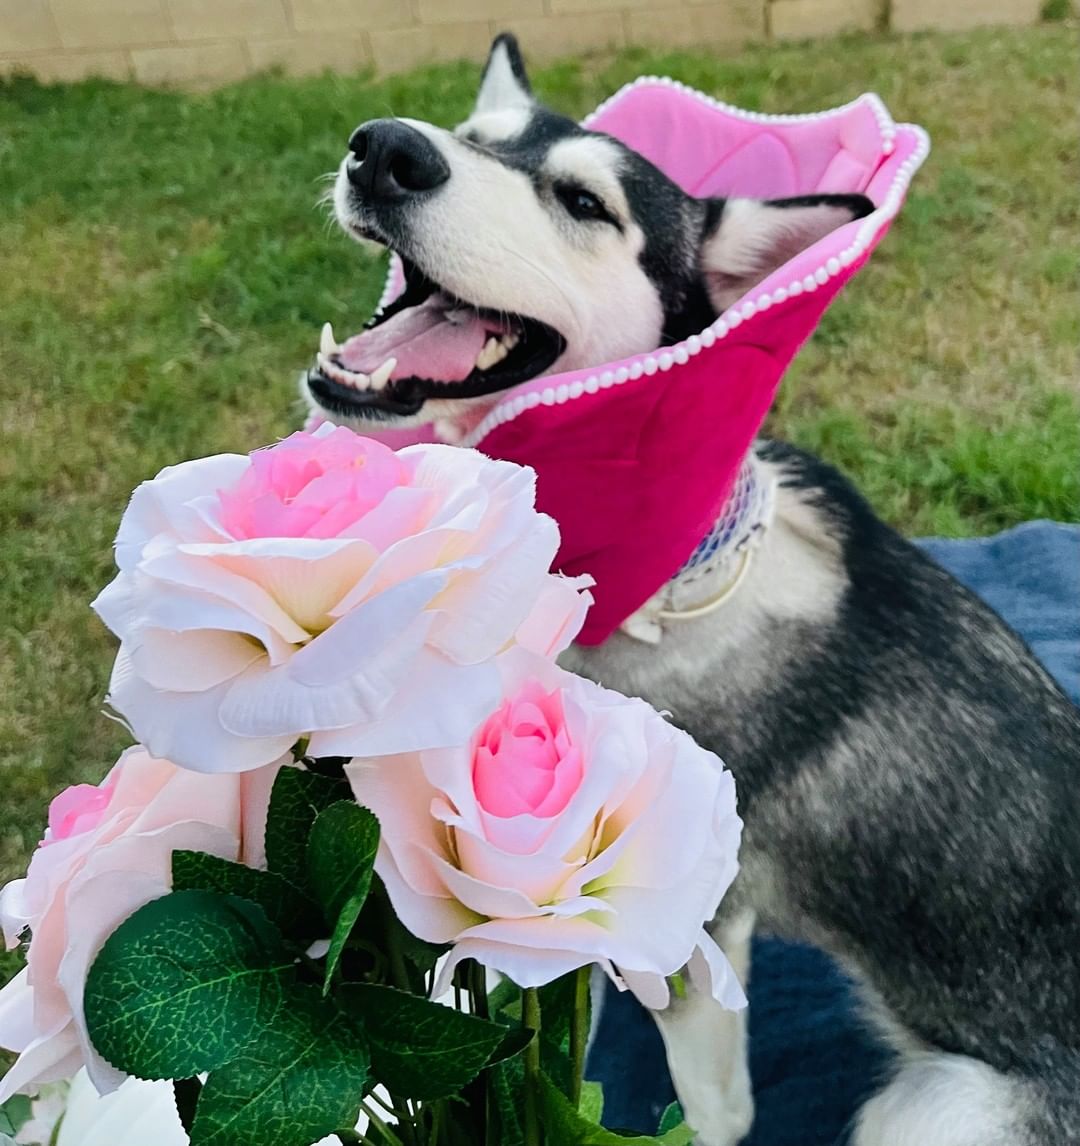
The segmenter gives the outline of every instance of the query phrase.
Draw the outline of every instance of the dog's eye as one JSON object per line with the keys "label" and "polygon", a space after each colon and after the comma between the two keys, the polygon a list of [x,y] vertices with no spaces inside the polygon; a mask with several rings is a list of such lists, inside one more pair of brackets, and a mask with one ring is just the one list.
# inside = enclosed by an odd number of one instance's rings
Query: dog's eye
{"label": "dog's eye", "polygon": [[556,184],[555,192],[560,202],[571,216],[580,220],[597,220],[610,222],[614,221],[601,199],[591,192],[579,186],[568,184]]}

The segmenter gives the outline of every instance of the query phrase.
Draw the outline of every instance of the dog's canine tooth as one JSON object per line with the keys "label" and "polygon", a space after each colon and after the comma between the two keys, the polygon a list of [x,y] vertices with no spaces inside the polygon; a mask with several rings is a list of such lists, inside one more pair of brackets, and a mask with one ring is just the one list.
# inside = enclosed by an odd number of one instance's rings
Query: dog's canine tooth
{"label": "dog's canine tooth", "polygon": [[397,364],[397,358],[389,358],[376,370],[370,375],[370,386],[375,389],[379,389],[385,386]]}
{"label": "dog's canine tooth", "polygon": [[341,349],[335,339],[331,323],[326,322],[322,328],[320,340],[320,351],[322,355],[328,358]]}
{"label": "dog's canine tooth", "polygon": [[489,369],[493,364],[499,360],[498,354],[499,340],[495,337],[491,337],[485,343],[482,349],[476,359],[476,368],[482,371]]}

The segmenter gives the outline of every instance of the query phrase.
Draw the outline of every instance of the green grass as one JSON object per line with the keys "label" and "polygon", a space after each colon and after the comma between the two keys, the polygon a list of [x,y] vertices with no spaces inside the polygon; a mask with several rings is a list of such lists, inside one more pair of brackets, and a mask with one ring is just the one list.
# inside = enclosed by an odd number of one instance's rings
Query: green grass
{"label": "green grass", "polygon": [[[87,604],[111,573],[110,545],[126,496],[137,482],[179,458],[263,444],[297,425],[293,379],[310,358],[322,321],[357,329],[378,295],[381,267],[328,227],[315,202],[352,125],[393,111],[450,123],[467,112],[478,71],[462,64],[394,78],[257,79],[210,94],[164,93],[102,83],[47,88],[23,79],[0,86],[0,676],[0,881],[20,871],[41,829],[46,800],[64,784],[98,778],[126,740],[122,730],[99,715],[113,649]],[[976,534],[1034,517],[1080,518],[1076,347],[1080,341],[1077,142],[1072,115],[1080,90],[1071,37],[1060,27],[949,36],[870,38],[752,49],[731,57],[633,52],[547,68],[535,77],[542,96],[574,115],[642,71],[663,71],[744,106],[776,111],[813,110],[877,89],[896,114],[928,126],[936,146],[892,235],[830,313],[790,374],[771,428],[843,465],[887,518],[911,533]]]}

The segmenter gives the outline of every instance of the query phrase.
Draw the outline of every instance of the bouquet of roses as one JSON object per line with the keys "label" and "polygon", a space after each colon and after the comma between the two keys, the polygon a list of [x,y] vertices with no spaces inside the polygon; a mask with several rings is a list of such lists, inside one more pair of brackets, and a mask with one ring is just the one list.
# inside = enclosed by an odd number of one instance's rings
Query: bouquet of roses
{"label": "bouquet of roses", "polygon": [[[704,928],[736,873],[739,830],[733,781],[720,762],[650,708],[559,669],[555,659],[575,636],[589,603],[588,584],[549,573],[559,542],[555,523],[535,510],[532,471],[459,448],[430,445],[400,451],[329,425],[246,456],[219,455],[171,467],[136,489],[116,537],[117,576],[93,605],[120,642],[108,699],[137,739],[98,786],[78,785],[57,797],[27,875],[0,892],[0,919],[8,946],[25,945],[26,967],[0,994],[0,1043],[19,1056],[0,1084],[0,1101],[85,1070],[97,1092],[172,1084],[178,1131],[195,1146],[307,1146],[320,1141],[388,1146],[568,1146],[629,1141],[600,1127],[602,1096],[583,1080],[592,967],[660,1010],[689,973],[728,1007],[743,1005],[739,983]],[[658,1140],[686,1144],[693,1135],[673,1109]]]}

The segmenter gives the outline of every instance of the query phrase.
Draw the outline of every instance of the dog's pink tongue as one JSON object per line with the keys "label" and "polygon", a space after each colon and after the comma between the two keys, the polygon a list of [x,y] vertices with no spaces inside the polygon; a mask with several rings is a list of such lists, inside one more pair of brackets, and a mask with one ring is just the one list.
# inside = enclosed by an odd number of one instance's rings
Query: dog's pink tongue
{"label": "dog's pink tongue", "polygon": [[413,377],[448,382],[463,381],[471,372],[488,336],[486,326],[473,311],[460,307],[453,309],[441,295],[434,295],[419,306],[406,308],[373,328],[349,339],[340,350],[341,363],[349,370],[371,374],[389,358],[398,360],[390,379]]}

